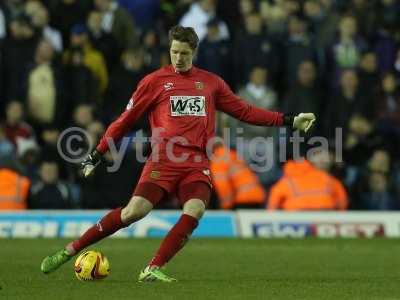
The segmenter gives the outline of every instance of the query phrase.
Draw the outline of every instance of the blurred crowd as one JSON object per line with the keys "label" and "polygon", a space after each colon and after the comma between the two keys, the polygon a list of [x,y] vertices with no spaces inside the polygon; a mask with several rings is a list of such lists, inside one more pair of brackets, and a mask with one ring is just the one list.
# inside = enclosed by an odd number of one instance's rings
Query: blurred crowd
{"label": "blurred crowd", "polygon": [[[241,150],[235,140],[216,149],[216,153],[228,151],[230,160],[224,164],[212,163],[211,170],[216,189],[209,207],[229,209],[244,207],[293,210],[322,209],[355,209],[388,210],[400,209],[400,0],[137,0],[2,0],[0,7],[0,208],[111,208],[123,205],[129,200],[143,166],[136,158],[137,151],[147,154],[149,150],[147,146],[131,144],[117,173],[108,173],[104,163],[92,178],[83,180],[76,165],[64,161],[57,149],[58,137],[64,129],[74,126],[87,130],[93,143],[97,142],[109,124],[123,111],[137,84],[146,74],[169,63],[167,31],[174,24],[194,27],[200,39],[195,65],[220,75],[240,97],[260,107],[294,113],[309,111],[316,113],[318,122],[310,136],[326,137],[329,146],[310,155],[308,160],[281,162],[276,154],[268,171],[250,167],[264,162],[252,161],[252,153],[271,155],[279,152],[280,132],[276,129],[249,126],[224,115],[218,115],[218,133],[222,134],[223,128],[243,128]],[[145,115],[129,135],[150,134]],[[252,139],[260,136],[277,138],[262,146],[252,143]],[[177,208],[175,201],[165,204],[163,208]],[[337,147],[337,139],[342,137],[344,147]],[[106,154],[105,160],[111,163],[112,157]],[[240,135],[236,130],[231,136]],[[335,128],[343,128],[339,134]]]}

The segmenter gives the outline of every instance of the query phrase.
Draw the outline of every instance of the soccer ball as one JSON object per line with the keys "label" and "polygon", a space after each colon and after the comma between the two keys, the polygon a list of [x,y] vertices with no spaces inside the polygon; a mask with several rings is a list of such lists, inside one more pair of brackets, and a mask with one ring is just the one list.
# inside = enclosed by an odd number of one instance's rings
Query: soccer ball
{"label": "soccer ball", "polygon": [[84,281],[88,281],[102,279],[108,276],[110,271],[110,267],[108,259],[100,252],[89,250],[91,251],[86,251],[80,254],[76,260],[74,266],[75,274],[78,279]]}

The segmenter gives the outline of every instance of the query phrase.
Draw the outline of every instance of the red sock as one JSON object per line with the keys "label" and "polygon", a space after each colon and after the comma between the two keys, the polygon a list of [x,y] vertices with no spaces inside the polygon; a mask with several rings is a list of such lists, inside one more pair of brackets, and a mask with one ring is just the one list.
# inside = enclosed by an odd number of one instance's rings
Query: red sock
{"label": "red sock", "polygon": [[108,236],[114,233],[120,229],[127,226],[121,222],[121,207],[113,210],[106,215],[99,221],[85,232],[79,239],[75,240],[72,244],[73,249],[78,252],[90,245],[91,245]]}
{"label": "red sock", "polygon": [[178,221],[168,233],[162,242],[160,247],[158,251],[151,261],[149,265],[161,267],[171,259],[179,250],[183,248],[188,239],[190,235],[198,225],[198,220],[190,215],[183,214]]}

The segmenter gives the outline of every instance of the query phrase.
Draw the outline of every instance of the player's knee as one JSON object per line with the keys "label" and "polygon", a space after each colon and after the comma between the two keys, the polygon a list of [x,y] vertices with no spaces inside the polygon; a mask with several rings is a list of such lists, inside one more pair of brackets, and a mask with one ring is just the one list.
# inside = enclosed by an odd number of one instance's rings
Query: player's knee
{"label": "player's knee", "polygon": [[190,199],[184,204],[183,211],[184,213],[193,217],[197,219],[200,219],[203,215],[205,211],[205,207],[206,209],[204,202],[200,199]]}
{"label": "player's knee", "polygon": [[153,206],[151,202],[144,198],[139,196],[133,196],[127,205],[122,209],[121,214],[121,218],[122,222],[126,224],[130,224],[143,218],[144,217],[152,210]]}

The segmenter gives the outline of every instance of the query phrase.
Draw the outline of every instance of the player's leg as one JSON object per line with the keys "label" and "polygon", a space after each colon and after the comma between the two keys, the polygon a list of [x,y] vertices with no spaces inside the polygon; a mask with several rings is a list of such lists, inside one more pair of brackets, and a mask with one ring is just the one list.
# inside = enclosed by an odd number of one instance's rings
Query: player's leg
{"label": "player's leg", "polygon": [[[74,255],[89,246],[118,231],[119,229],[124,228],[146,216],[153,208],[152,202],[143,196],[138,196],[142,193],[139,192],[139,195],[134,195],[129,202],[124,208],[118,208],[113,210],[106,215],[93,226],[86,231],[80,238],[70,243],[65,247],[69,255]],[[157,200],[162,198],[162,190],[160,187],[160,196],[156,195]],[[143,189],[143,184],[138,189]]]}
{"label": "player's leg", "polygon": [[184,185],[180,188],[178,196],[183,203],[183,213],[177,223],[172,228],[162,242],[156,254],[145,269],[139,274],[139,281],[152,281],[157,280],[167,282],[175,281],[176,280],[162,273],[160,269],[163,266],[174,257],[176,253],[182,249],[188,240],[189,237],[198,225],[199,221],[203,215],[207,204],[209,200],[211,192],[210,186],[204,182],[198,181],[196,182],[191,182]]}
{"label": "player's leg", "polygon": [[85,248],[97,242],[114,233],[120,229],[126,227],[135,222],[141,219],[149,213],[155,204],[161,200],[164,194],[164,190],[160,187],[152,183],[140,183],[137,187],[133,196],[124,208],[118,208],[113,210],[106,215],[94,225],[90,228],[78,239],[68,244],[65,248],[60,250],[54,254],[47,257],[42,261],[41,268],[42,272],[49,273],[55,270],[80,251]]}
{"label": "player's leg", "polygon": [[150,263],[151,266],[156,266],[161,267],[167,263],[181,248],[183,248],[192,233],[197,227],[199,221],[204,213],[205,209],[205,204],[203,199],[192,198],[185,203],[183,209],[183,213],[178,221],[171,230],[170,230],[160,246],[160,247],[156,254],[153,258]]}

